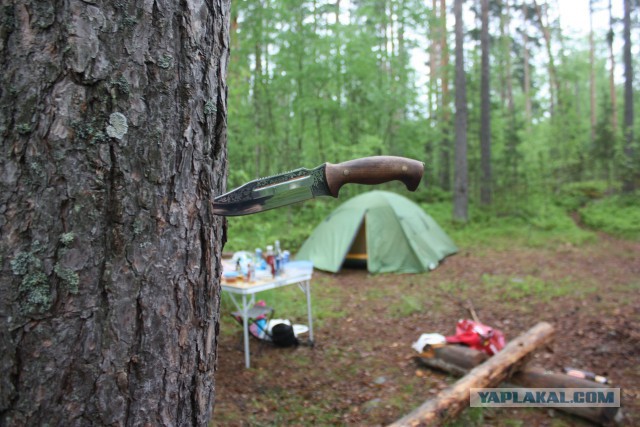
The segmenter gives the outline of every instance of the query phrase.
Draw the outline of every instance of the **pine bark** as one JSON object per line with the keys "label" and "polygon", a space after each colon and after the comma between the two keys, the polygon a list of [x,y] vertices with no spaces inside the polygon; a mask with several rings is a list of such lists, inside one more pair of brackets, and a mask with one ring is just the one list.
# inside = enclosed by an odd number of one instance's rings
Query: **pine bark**
{"label": "pine bark", "polygon": [[223,219],[211,214],[210,199],[223,191],[226,174],[226,73],[229,49],[229,0],[194,2],[19,1],[3,6],[0,33],[0,278],[0,403],[0,425],[14,426],[53,425],[208,425],[213,405],[219,308],[219,261],[225,236]]}
{"label": "pine bark", "polygon": [[482,0],[481,5],[481,18],[482,22],[481,29],[481,91],[480,95],[481,113],[480,133],[482,177],[480,185],[480,202],[484,205],[490,205],[492,201],[492,179],[491,156],[491,125],[490,121],[491,117],[490,92],[489,37],[489,24],[488,20],[489,8],[489,0]]}
{"label": "pine bark", "polygon": [[615,69],[616,65],[615,60],[615,56],[613,46],[614,34],[613,27],[612,4],[612,0],[609,0],[608,4],[609,18],[609,31],[607,35],[607,40],[609,51],[609,59],[610,63],[609,74],[609,85],[611,108],[611,123],[614,134],[618,133],[618,117],[617,98],[615,84]]}
{"label": "pine bark", "polygon": [[529,18],[528,9],[526,3],[523,1],[522,8],[523,12],[524,24],[522,29],[523,37],[523,90],[525,106],[525,117],[526,127],[529,128],[531,124],[532,118],[531,86],[530,71],[530,62],[529,39],[527,29]]}
{"label": "pine bark", "polygon": [[589,0],[589,41],[590,75],[590,82],[589,86],[590,88],[590,136],[592,144],[595,139],[595,131],[597,122],[596,117],[596,103],[595,70],[595,47],[594,42],[593,19],[593,0]]}
{"label": "pine bark", "polygon": [[455,26],[455,104],[456,108],[455,121],[455,169],[453,218],[458,221],[467,222],[468,218],[468,174],[467,151],[467,130],[468,114],[466,88],[466,78],[464,66],[464,52],[463,48],[464,42],[462,7],[463,0],[455,0],[454,4]]}
{"label": "pine bark", "polygon": [[625,78],[624,89],[624,136],[625,140],[624,155],[628,166],[623,178],[623,191],[626,193],[632,193],[637,187],[636,181],[640,174],[634,146],[633,128],[634,124],[633,97],[633,66],[631,52],[631,13],[632,7],[631,0],[624,0],[624,28],[623,33],[624,43],[623,52],[624,74]]}
{"label": "pine bark", "polygon": [[549,81],[550,95],[550,111],[553,116],[555,113],[555,108],[557,103],[557,99],[560,95],[559,85],[554,56],[551,47],[551,34],[548,26],[543,19],[543,12],[542,7],[538,4],[537,0],[533,0],[534,8],[535,6],[537,20],[543,34],[544,39],[549,62],[548,63],[548,68],[550,83]]}
{"label": "pine bark", "polygon": [[441,27],[440,32],[440,58],[441,62],[440,67],[441,86],[442,96],[441,100],[442,102],[441,108],[442,114],[442,133],[441,156],[441,185],[444,190],[450,190],[451,172],[451,149],[450,126],[450,109],[449,104],[450,100],[449,91],[449,59],[447,37],[447,23],[446,19],[447,13],[445,0],[440,0],[440,23]]}

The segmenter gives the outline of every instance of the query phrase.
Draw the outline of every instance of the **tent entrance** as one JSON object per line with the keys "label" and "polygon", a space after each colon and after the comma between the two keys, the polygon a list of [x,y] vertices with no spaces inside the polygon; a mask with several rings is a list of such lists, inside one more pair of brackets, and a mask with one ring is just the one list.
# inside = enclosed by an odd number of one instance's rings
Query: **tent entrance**
{"label": "tent entrance", "polygon": [[366,239],[366,218],[364,218],[352,243],[343,263],[343,267],[352,268],[367,268],[367,261],[368,257]]}

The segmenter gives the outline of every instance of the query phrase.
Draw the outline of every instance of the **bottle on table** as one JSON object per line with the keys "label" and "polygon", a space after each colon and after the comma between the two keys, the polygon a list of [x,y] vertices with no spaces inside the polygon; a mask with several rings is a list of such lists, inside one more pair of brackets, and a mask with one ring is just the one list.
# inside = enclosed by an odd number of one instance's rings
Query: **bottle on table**
{"label": "bottle on table", "polygon": [[269,245],[266,249],[266,261],[270,269],[272,276],[275,277],[276,275],[276,270],[275,255],[274,251],[273,246]]}

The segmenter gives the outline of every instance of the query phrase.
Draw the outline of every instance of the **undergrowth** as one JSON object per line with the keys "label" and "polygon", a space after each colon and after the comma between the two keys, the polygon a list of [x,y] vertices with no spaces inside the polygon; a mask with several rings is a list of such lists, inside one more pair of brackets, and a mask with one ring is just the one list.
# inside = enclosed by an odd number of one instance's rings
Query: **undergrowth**
{"label": "undergrowth", "polygon": [[585,225],[591,228],[603,231],[618,237],[627,239],[640,240],[640,191],[634,194],[626,195],[619,195],[592,202],[587,205],[579,211],[581,218]]}
{"label": "undergrowth", "polygon": [[[459,248],[474,247],[489,247],[505,251],[514,246],[537,248],[553,248],[567,244],[577,246],[596,241],[595,231],[603,231],[626,239],[640,239],[640,195],[618,196],[606,196],[611,189],[598,181],[570,185],[557,192],[553,197],[531,196],[516,207],[512,205],[502,206],[498,202],[491,208],[481,207],[472,203],[469,207],[469,221],[465,224],[452,221],[452,203],[445,197],[429,197],[417,202],[449,235]],[[228,239],[224,251],[254,250],[258,247],[264,249],[279,239],[282,248],[294,254],[313,231],[333,210],[346,200],[342,198],[338,200],[328,198],[315,200],[254,215],[228,218]],[[570,215],[577,211],[587,229],[579,227]]]}

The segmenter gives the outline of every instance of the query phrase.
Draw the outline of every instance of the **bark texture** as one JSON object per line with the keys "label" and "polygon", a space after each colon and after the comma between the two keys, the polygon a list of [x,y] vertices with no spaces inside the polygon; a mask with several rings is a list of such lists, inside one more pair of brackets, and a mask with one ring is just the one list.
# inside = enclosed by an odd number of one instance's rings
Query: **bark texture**
{"label": "bark texture", "polygon": [[624,148],[624,154],[627,166],[623,179],[623,192],[630,193],[634,191],[638,185],[635,181],[640,178],[640,174],[636,160],[636,154],[634,144],[633,125],[634,127],[633,82],[633,64],[631,52],[631,15],[632,7],[631,0],[624,0],[624,17],[623,21],[624,25],[623,35],[624,41],[623,54],[624,74],[625,78],[624,85],[624,117],[623,130],[625,143]]}
{"label": "bark texture", "polygon": [[480,186],[480,201],[482,205],[490,205],[492,202],[492,178],[491,155],[491,125],[490,121],[491,117],[490,90],[490,73],[489,52],[490,48],[489,27],[489,0],[481,0],[481,20],[482,22],[480,40],[481,40],[481,91],[480,98],[481,112],[480,135],[482,176]]}
{"label": "bark texture", "polygon": [[187,1],[82,1],[22,0],[2,3],[0,27],[0,323],[0,425],[208,425],[213,403],[219,304],[219,260],[224,239],[224,220],[211,214],[210,199],[223,191],[226,174],[226,71],[228,56],[229,0]]}
{"label": "bark texture", "polygon": [[467,153],[467,127],[468,115],[466,85],[466,78],[464,66],[464,53],[463,49],[464,39],[463,17],[462,8],[463,0],[455,0],[454,4],[455,26],[455,105],[456,109],[455,120],[455,166],[453,219],[458,221],[467,222],[468,218],[468,176]]}

